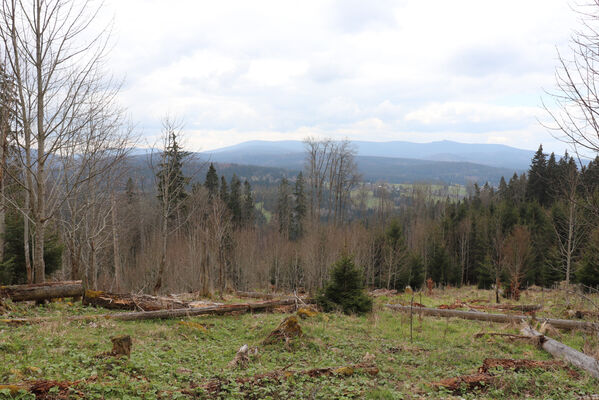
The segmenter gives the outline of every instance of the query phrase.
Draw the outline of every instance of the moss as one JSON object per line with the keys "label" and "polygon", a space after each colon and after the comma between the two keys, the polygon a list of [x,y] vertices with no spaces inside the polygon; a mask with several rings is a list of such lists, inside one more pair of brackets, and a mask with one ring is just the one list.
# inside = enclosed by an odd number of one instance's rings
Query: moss
{"label": "moss", "polygon": [[308,307],[302,307],[297,310],[297,315],[303,319],[309,318],[318,315],[318,312]]}
{"label": "moss", "polygon": [[104,293],[101,291],[89,290],[89,289],[85,291],[84,297],[87,298],[96,298],[102,295]]}

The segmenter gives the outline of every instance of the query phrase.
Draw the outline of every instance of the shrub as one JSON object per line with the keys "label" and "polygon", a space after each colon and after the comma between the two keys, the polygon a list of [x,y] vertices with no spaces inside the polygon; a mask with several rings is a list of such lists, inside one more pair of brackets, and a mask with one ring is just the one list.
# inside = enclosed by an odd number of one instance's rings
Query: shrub
{"label": "shrub", "polygon": [[317,302],[324,311],[331,311],[340,310],[347,314],[356,313],[364,313],[372,311],[372,300],[364,291],[363,277],[361,269],[355,266],[352,258],[348,256],[342,256],[333,266],[330,278],[322,292],[317,297]]}

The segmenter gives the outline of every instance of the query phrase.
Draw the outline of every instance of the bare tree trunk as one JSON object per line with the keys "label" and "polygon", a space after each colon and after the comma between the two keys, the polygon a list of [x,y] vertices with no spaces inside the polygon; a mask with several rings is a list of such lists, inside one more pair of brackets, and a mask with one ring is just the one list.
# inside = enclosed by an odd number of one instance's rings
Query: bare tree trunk
{"label": "bare tree trunk", "polygon": [[113,192],[111,197],[112,207],[111,213],[112,219],[112,228],[113,246],[114,268],[115,290],[120,293],[121,283],[121,260],[119,248],[119,241],[116,211],[116,202],[114,193]]}
{"label": "bare tree trunk", "polygon": [[45,166],[45,144],[44,113],[45,109],[44,94],[44,85],[43,78],[44,74],[43,65],[42,47],[43,33],[41,24],[42,22],[42,2],[38,0],[35,6],[35,19],[36,23],[35,30],[35,48],[36,52],[35,57],[35,66],[37,74],[37,152],[37,159],[36,188],[37,192],[34,216],[35,216],[35,251],[33,255],[34,283],[43,283],[46,279],[46,267],[44,263],[44,234],[45,222],[44,218],[46,209],[45,198],[46,175]]}
{"label": "bare tree trunk", "polygon": [[574,226],[574,212],[575,202],[570,200],[569,209],[568,230],[566,262],[566,283],[568,286],[570,282],[571,264],[572,254],[574,250],[573,246]]}

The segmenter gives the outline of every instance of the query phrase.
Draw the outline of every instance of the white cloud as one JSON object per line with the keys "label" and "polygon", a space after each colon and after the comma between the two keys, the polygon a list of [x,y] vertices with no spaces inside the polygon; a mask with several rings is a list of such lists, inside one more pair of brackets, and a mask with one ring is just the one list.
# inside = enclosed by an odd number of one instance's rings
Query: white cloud
{"label": "white cloud", "polygon": [[312,0],[293,2],[275,0],[200,2],[193,0],[107,0],[105,14],[115,17],[114,37],[116,44],[108,62],[111,73],[127,77],[120,99],[147,135],[159,129],[159,117],[167,112],[185,118],[187,131],[200,148],[208,148],[254,139],[279,139],[296,138],[307,133],[375,140],[401,139],[422,141],[444,139],[478,142],[499,142],[536,148],[533,142],[556,142],[535,120],[544,116],[538,106],[545,90],[554,86],[555,46],[564,48],[572,30],[577,27],[576,16],[564,0],[540,0],[491,2],[476,0],[447,1],[387,0]]}

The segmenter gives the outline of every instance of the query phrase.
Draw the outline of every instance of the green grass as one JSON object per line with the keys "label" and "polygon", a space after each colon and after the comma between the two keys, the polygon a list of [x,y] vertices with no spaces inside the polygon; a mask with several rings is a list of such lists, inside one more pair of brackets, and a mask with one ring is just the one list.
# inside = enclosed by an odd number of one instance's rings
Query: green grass
{"label": "green grass", "polygon": [[[13,384],[38,379],[81,382],[73,386],[72,398],[145,398],[193,398],[213,398],[201,388],[208,380],[221,379],[225,384],[219,398],[284,399],[337,399],[364,398],[368,399],[451,398],[453,394],[434,389],[429,383],[458,375],[474,373],[486,357],[504,358],[551,359],[550,355],[528,343],[495,338],[473,339],[474,334],[483,331],[517,332],[517,327],[463,320],[413,317],[413,342],[410,342],[409,316],[383,309],[382,303],[389,300],[406,301],[407,295],[378,299],[373,313],[365,316],[349,316],[338,314],[322,314],[300,321],[305,336],[291,342],[289,349],[282,345],[261,345],[262,341],[286,315],[278,313],[230,316],[195,317],[187,319],[209,326],[206,332],[183,325],[176,320],[132,322],[101,320],[89,322],[59,320],[33,325],[14,326],[0,325],[0,382]],[[460,393],[462,398],[576,398],[582,394],[597,393],[597,382],[583,372],[578,380],[570,377],[564,369],[550,371],[534,370],[518,372],[502,371],[496,384],[483,390]],[[255,384],[238,385],[234,379],[278,370],[297,371],[326,367],[336,367],[359,363],[367,352],[373,354],[380,372],[374,377],[358,371],[349,377],[327,376],[313,378],[298,373],[279,382],[265,380]],[[58,317],[75,314],[105,312],[77,304],[53,303],[44,307],[14,305],[11,317],[45,315]],[[130,334],[134,341],[131,358],[97,357],[110,349],[110,336]],[[247,370],[232,370],[227,366],[243,343],[258,347],[258,355],[252,357]],[[489,293],[446,291],[422,300],[427,305],[450,301],[456,294],[485,296]],[[585,336],[577,332],[563,332],[559,340],[580,349]],[[0,390],[0,398],[35,398],[27,393],[11,395]]]}

